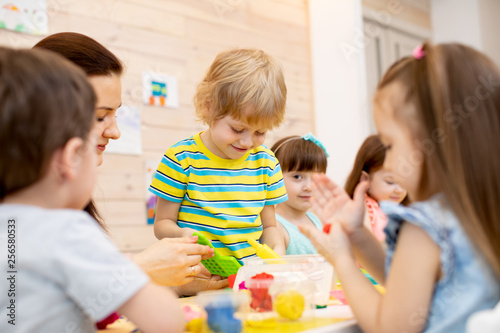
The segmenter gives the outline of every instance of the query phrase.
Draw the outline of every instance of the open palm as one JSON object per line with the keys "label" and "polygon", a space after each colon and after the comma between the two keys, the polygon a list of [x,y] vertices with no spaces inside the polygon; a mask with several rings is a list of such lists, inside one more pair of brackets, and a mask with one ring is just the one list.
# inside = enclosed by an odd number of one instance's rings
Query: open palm
{"label": "open palm", "polygon": [[340,223],[347,234],[350,235],[363,226],[364,211],[365,207],[364,195],[368,186],[368,182],[361,182],[355,190],[354,199],[350,198],[343,188],[339,186],[323,174],[317,174],[313,176],[313,193],[314,191],[313,205],[315,212],[323,223]]}

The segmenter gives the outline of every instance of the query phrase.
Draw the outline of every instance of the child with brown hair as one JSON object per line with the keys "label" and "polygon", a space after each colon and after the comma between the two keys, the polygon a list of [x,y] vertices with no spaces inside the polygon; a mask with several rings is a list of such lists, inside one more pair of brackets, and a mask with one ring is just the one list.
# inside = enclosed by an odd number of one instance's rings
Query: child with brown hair
{"label": "child with brown hair", "polygon": [[328,155],[325,148],[321,142],[310,133],[303,136],[289,136],[279,140],[273,145],[271,149],[280,163],[283,174],[288,200],[277,205],[276,208],[276,216],[278,228],[282,235],[286,250],[286,255],[305,254],[314,254],[318,252],[311,243],[298,229],[298,225],[313,225],[320,230],[323,228],[320,220],[310,209],[312,206],[312,175],[315,173],[325,173],[327,166],[327,159]]}
{"label": "child with brown hair", "polygon": [[118,310],[147,332],[180,332],[183,328],[183,313],[172,292],[151,283],[145,273],[121,253],[106,236],[96,220],[82,210],[89,201],[96,181],[98,157],[95,150],[98,134],[94,126],[96,96],[83,71],[55,53],[43,50],[15,50],[0,48],[0,156],[0,238],[7,244],[0,267],[9,274],[9,280],[4,278],[0,284],[2,290],[11,290],[8,296],[0,298],[0,306],[8,311],[8,317],[0,322],[0,331],[6,332],[15,326],[20,331],[62,332],[77,329],[82,332],[95,332],[95,323]]}
{"label": "child with brown hair", "polygon": [[378,202],[386,200],[398,203],[406,204],[409,202],[406,190],[397,182],[393,173],[384,169],[383,164],[385,158],[386,150],[384,146],[377,135],[371,135],[365,139],[358,151],[352,170],[347,179],[344,188],[348,195],[353,198],[355,187],[362,181],[369,181],[369,186],[365,198],[366,209],[365,212],[364,224],[375,236],[379,240],[383,242],[385,238],[384,229],[387,224],[387,217],[380,208]]}
{"label": "child with brown hair", "polygon": [[[348,301],[363,332],[465,332],[467,318],[475,312],[493,307],[500,300],[500,229],[497,222],[500,211],[500,145],[500,71],[486,56],[469,47],[458,44],[424,45],[415,49],[414,56],[402,59],[390,68],[379,83],[374,102],[374,119],[381,140],[386,148],[384,168],[396,174],[413,202],[408,207],[384,201],[380,206],[388,216],[386,254],[380,244],[363,225],[364,198],[369,183],[363,181],[357,187],[352,200],[342,188],[323,176],[316,177],[318,216],[333,223],[330,233],[325,234],[310,227],[302,228],[318,250],[333,263]],[[355,258],[359,261],[377,281],[385,286],[385,296],[378,293],[359,270]]]}
{"label": "child with brown hair", "polygon": [[274,205],[286,201],[287,197],[279,163],[272,152],[262,145],[267,132],[281,123],[284,116],[286,97],[286,88],[281,66],[270,56],[261,50],[251,49],[235,49],[218,54],[196,91],[194,101],[197,117],[208,125],[208,129],[173,145],[165,153],[150,187],[150,191],[159,197],[154,227],[157,238],[191,236],[195,230],[202,232],[223,255],[231,255],[240,260],[255,256],[257,251],[246,241],[250,238],[267,244],[279,254],[285,254],[284,244],[276,225]]}

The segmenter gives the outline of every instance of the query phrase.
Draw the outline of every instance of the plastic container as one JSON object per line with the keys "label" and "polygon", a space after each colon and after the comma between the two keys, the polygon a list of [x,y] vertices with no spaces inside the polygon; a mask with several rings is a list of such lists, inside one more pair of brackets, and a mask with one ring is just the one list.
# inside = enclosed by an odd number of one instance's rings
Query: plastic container
{"label": "plastic container", "polygon": [[248,290],[248,284],[252,277],[260,273],[267,273],[273,275],[274,279],[278,280],[283,288],[291,288],[294,284],[300,286],[301,284],[304,286],[310,285],[310,304],[322,306],[328,304],[330,296],[330,290],[336,289],[336,283],[337,279],[334,273],[333,266],[320,255],[292,255],[290,256],[284,256],[280,259],[268,259],[252,258],[244,261],[244,266],[239,269],[234,284],[233,289],[238,290],[241,283],[245,280],[245,286]]}
{"label": "plastic container", "polygon": [[[221,290],[219,291],[206,291],[198,293],[196,297],[196,303],[203,307],[207,314],[207,324],[210,332],[219,333],[240,333],[242,330],[243,322],[234,314],[238,311],[245,312],[249,302],[249,295],[245,292],[237,292],[230,290]],[[208,331],[206,328],[204,332]]]}
{"label": "plastic container", "polygon": [[283,321],[310,320],[313,316],[311,301],[315,285],[310,281],[291,282],[281,277],[275,278],[263,277],[265,278],[253,278],[246,281],[246,287],[249,291],[251,300],[248,309],[247,319],[255,322],[272,319]]}

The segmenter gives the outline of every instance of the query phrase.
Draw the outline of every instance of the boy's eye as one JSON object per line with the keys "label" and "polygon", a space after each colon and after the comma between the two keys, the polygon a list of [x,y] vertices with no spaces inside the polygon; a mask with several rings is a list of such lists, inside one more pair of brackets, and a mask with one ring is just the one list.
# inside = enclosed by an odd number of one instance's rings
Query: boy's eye
{"label": "boy's eye", "polygon": [[97,121],[100,122],[104,121],[104,117],[97,117]]}
{"label": "boy's eye", "polygon": [[393,185],[394,183],[395,182],[391,181],[386,180],[386,183],[389,185]]}
{"label": "boy's eye", "polygon": [[255,133],[259,136],[262,136],[266,134],[266,132],[257,132]]}
{"label": "boy's eye", "polygon": [[235,133],[240,134],[244,132],[244,130],[238,130],[234,128],[231,129],[235,132]]}
{"label": "boy's eye", "polygon": [[293,178],[298,180],[302,179],[302,178],[300,174],[296,174],[292,176],[294,177]]}

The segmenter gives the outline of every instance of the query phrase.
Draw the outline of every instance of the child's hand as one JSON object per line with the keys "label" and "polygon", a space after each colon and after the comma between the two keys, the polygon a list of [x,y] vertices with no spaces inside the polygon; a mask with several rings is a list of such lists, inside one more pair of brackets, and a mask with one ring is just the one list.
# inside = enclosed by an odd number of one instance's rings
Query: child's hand
{"label": "child's hand", "polygon": [[339,223],[333,223],[328,234],[327,234],[311,225],[299,225],[298,228],[311,242],[315,246],[319,253],[325,257],[333,266],[337,259],[343,256],[347,256],[354,260],[349,240],[345,232]]}
{"label": "child's hand", "polygon": [[354,199],[350,198],[343,188],[339,186],[332,181],[324,174],[315,174],[313,177],[313,190],[314,196],[312,201],[315,212],[323,223],[329,223],[333,224],[340,223],[347,235],[351,235],[364,226],[363,223],[365,204],[365,194],[369,184],[365,181],[362,182],[355,188]]}

